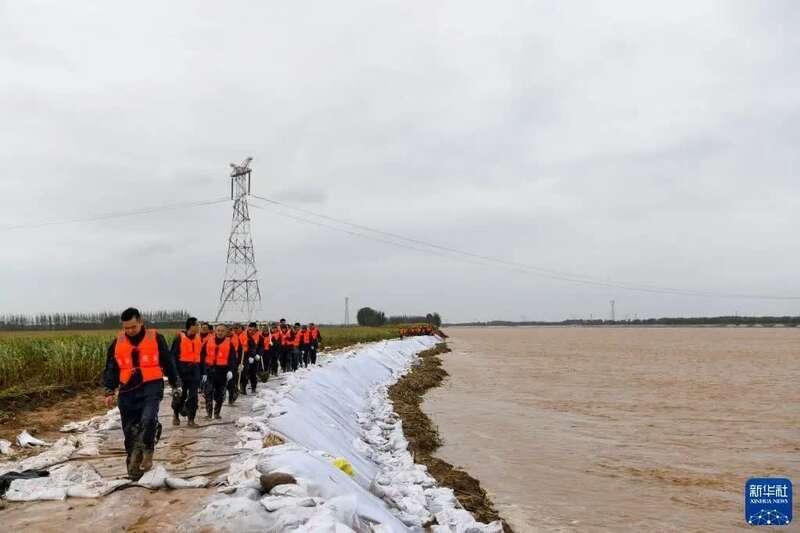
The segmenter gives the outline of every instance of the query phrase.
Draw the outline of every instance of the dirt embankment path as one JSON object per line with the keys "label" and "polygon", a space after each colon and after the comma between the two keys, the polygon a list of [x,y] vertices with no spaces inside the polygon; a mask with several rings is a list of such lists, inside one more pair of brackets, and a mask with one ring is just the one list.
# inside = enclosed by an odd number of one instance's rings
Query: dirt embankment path
{"label": "dirt embankment path", "polygon": [[[80,531],[174,531],[185,519],[203,508],[216,489],[151,490],[139,487],[124,488],[98,499],[83,499],[71,498],[61,501],[16,503],[7,501],[1,504],[5,506],[0,512],[0,522],[7,531],[63,531],[68,528]],[[239,397],[235,405],[226,405],[222,411],[222,421],[206,420],[202,398],[197,418],[198,428],[188,428],[183,418],[181,426],[173,428],[169,394],[160,405],[159,417],[163,430],[161,441],[156,445],[155,463],[162,463],[170,473],[183,478],[205,476],[213,480],[227,471],[232,460],[245,450],[235,448],[237,442],[235,420],[250,413],[254,396]],[[88,461],[107,479],[124,478],[126,474],[122,429],[110,430],[98,456],[86,458],[74,458],[70,461]],[[31,422],[38,422],[41,430],[37,435],[52,440],[60,435],[55,427],[72,420],[68,415],[53,417],[53,413],[58,411],[58,405],[45,410],[46,415],[35,410],[19,416]],[[280,376],[259,387],[276,387],[284,380]],[[74,402],[92,404],[92,400],[75,398]],[[82,411],[78,421],[92,414]]]}

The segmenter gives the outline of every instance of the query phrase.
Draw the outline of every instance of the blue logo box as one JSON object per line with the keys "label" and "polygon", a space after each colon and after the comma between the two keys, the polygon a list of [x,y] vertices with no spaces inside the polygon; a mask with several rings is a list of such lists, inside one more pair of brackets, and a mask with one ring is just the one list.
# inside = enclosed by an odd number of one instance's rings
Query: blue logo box
{"label": "blue logo box", "polygon": [[787,478],[751,478],[746,482],[744,494],[745,502],[745,519],[748,524],[756,526],[784,526],[790,524],[792,520],[792,482]]}

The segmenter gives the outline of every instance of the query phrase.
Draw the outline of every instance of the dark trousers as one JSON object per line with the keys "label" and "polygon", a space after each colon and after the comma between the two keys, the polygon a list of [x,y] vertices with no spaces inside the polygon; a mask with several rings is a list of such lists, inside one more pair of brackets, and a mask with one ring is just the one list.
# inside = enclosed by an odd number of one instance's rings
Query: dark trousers
{"label": "dark trousers", "polygon": [[226,377],[228,367],[216,367],[209,371],[208,381],[206,382],[204,391],[205,403],[207,414],[220,413],[224,400],[227,382]]}
{"label": "dark trousers", "polygon": [[290,355],[291,347],[282,346],[280,350],[280,363],[281,371],[285,373],[290,370]]}
{"label": "dark trousers", "polygon": [[316,364],[318,346],[316,342],[312,342],[309,348],[311,364]]}
{"label": "dark trousers", "polygon": [[255,392],[257,384],[257,374],[259,370],[261,362],[255,360],[255,356],[253,356],[255,362],[251,363],[249,361],[249,357],[245,356],[243,359],[243,367],[241,372],[240,385],[242,392],[245,392],[248,381],[252,391]]}
{"label": "dark trousers", "polygon": [[248,357],[246,354],[242,356],[242,368],[238,376],[238,381],[239,387],[242,393],[246,393],[247,379],[247,372],[244,370],[247,368],[248,360],[247,362]]}
{"label": "dark trousers", "polygon": [[291,367],[292,371],[296,371],[299,367],[301,354],[299,348],[295,347],[296,348],[292,348],[291,357]]}
{"label": "dark trousers", "polygon": [[309,345],[304,343],[300,348],[300,357],[301,363],[303,367],[308,367],[310,362],[310,358]]}
{"label": "dark trousers", "polygon": [[200,383],[200,372],[199,365],[181,363],[179,367],[182,385],[180,398],[177,405],[173,404],[173,411],[177,417],[185,408],[186,416],[190,419],[194,419],[198,406],[198,391]]}
{"label": "dark trousers", "polygon": [[278,370],[280,347],[271,347],[268,351],[266,355],[265,365],[267,371],[271,374],[276,376],[278,374]]}
{"label": "dark trousers", "polygon": [[162,380],[146,382],[134,390],[120,393],[118,403],[121,419],[121,423],[124,435],[124,443],[126,452],[129,458],[136,444],[141,444],[145,451],[153,451],[158,430],[158,415],[160,402],[163,398],[164,385]]}
{"label": "dark trousers", "polygon": [[232,371],[234,377],[227,383],[226,388],[228,394],[228,398],[231,403],[237,399],[238,395],[237,387],[237,383],[239,376],[239,371],[238,366]]}

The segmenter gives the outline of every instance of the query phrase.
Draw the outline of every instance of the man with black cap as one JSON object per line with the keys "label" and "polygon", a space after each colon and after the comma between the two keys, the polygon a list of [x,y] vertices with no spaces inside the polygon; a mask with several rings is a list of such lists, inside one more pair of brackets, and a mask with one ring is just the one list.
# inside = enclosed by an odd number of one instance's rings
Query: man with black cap
{"label": "man with black cap", "polygon": [[160,434],[161,427],[158,421],[159,406],[164,390],[163,376],[167,377],[174,394],[180,394],[177,388],[177,374],[171,354],[164,337],[154,329],[145,327],[140,312],[134,308],[127,308],[121,315],[122,330],[109,347],[103,381],[106,390],[105,403],[109,408],[114,404],[115,390],[119,387],[118,402],[124,439],[129,477],[137,481],[144,473],[152,468],[154,446]]}

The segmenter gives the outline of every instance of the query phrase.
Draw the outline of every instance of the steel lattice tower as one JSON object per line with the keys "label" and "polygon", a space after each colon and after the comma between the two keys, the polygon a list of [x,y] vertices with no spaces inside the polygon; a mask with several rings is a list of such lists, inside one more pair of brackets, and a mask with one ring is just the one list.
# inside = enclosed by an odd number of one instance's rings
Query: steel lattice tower
{"label": "steel lattice tower", "polygon": [[234,202],[233,207],[232,226],[229,238],[225,277],[220,296],[220,304],[215,321],[219,321],[223,314],[227,319],[252,321],[261,306],[261,296],[257,274],[253,244],[250,227],[250,218],[247,197],[250,193],[251,177],[250,163],[253,159],[249,156],[240,166],[231,162],[231,198]]}

